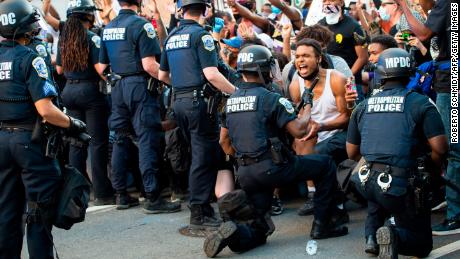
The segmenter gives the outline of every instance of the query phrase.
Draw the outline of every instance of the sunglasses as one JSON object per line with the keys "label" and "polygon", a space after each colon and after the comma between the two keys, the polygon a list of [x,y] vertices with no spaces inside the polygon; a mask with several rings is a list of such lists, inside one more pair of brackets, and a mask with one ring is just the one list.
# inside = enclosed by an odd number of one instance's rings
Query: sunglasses
{"label": "sunglasses", "polygon": [[388,5],[392,5],[397,3],[394,2],[388,2],[384,3],[381,3],[381,6],[384,7]]}

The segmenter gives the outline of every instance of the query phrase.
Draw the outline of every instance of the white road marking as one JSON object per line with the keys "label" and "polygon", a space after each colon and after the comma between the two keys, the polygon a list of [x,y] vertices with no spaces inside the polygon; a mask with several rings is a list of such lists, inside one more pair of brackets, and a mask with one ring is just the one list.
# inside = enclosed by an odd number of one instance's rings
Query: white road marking
{"label": "white road marking", "polygon": [[105,210],[109,210],[114,208],[117,206],[113,205],[107,205],[103,206],[94,206],[87,208],[86,213],[91,213]]}
{"label": "white road marking", "polygon": [[444,246],[438,248],[432,251],[428,257],[425,257],[428,259],[432,259],[439,258],[443,256],[458,250],[460,250],[460,240],[455,242],[454,242]]}

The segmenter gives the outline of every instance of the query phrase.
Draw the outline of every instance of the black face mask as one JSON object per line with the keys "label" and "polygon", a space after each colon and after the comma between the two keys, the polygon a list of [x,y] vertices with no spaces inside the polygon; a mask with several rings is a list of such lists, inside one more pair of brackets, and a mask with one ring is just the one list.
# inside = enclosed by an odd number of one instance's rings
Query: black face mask
{"label": "black face mask", "polygon": [[301,76],[299,72],[298,73],[299,76],[303,79],[309,81],[311,81],[317,77],[319,73],[320,67],[319,69],[319,65],[318,63],[316,70],[314,72],[307,76]]}

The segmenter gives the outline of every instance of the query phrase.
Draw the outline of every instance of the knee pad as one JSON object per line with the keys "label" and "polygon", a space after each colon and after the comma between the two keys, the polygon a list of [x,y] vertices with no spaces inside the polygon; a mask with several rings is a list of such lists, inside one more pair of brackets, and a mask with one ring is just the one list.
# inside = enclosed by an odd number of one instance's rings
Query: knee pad
{"label": "knee pad", "polygon": [[219,211],[223,220],[226,221],[232,220],[238,222],[245,222],[251,220],[255,218],[255,211],[252,205],[247,198],[246,193],[242,190],[236,190],[223,195],[218,201]]}

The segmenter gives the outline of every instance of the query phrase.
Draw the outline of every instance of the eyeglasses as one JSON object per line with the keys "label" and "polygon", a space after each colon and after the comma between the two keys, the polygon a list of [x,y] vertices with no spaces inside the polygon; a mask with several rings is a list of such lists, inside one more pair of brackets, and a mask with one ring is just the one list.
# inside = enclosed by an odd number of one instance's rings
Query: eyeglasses
{"label": "eyeglasses", "polygon": [[381,3],[381,6],[384,7],[387,5],[392,5],[397,3],[394,2],[388,2],[384,3]]}

